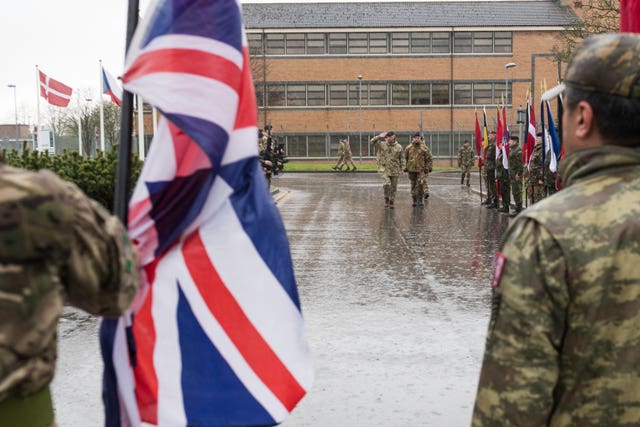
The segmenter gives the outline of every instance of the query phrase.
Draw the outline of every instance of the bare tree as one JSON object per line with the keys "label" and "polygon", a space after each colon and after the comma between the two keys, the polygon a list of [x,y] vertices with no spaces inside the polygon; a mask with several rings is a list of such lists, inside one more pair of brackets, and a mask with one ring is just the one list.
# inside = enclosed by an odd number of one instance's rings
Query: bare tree
{"label": "bare tree", "polygon": [[557,59],[561,61],[567,61],[577,43],[583,39],[591,35],[612,32],[618,32],[620,29],[620,4],[619,0],[587,0],[583,2],[579,0],[574,1],[576,12],[579,18],[575,21],[566,29],[559,34],[559,45],[553,48]]}
{"label": "bare tree", "polygon": [[105,149],[108,147],[112,147],[118,143],[120,134],[120,120],[121,108],[115,104],[110,102],[103,105],[104,123]]}

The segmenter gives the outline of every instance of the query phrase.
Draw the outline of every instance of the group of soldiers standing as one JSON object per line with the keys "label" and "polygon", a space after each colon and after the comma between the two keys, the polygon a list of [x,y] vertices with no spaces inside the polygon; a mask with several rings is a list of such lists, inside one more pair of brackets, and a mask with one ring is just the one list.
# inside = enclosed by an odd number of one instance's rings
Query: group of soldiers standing
{"label": "group of soldiers standing", "polygon": [[[491,208],[496,209],[500,212],[514,216],[523,210],[523,184],[529,201],[532,204],[557,191],[555,174],[549,171],[549,155],[543,165],[542,146],[542,133],[538,133],[536,141],[529,164],[525,167],[522,160],[522,150],[517,136],[510,136],[508,155],[506,149],[500,149],[496,154],[496,133],[492,131],[489,135],[488,147],[484,148],[486,152],[484,163],[481,170],[486,187],[486,198],[482,205]],[[468,152],[461,149],[459,156],[459,164],[463,172],[463,179],[466,173],[471,167]],[[511,208],[512,200],[514,205],[513,212]],[[508,160],[504,161],[505,154]],[[466,140],[464,145],[469,145]]]}
{"label": "group of soldiers standing", "polygon": [[429,197],[429,193],[427,175],[432,171],[433,165],[432,154],[418,131],[412,137],[411,143],[405,150],[396,140],[396,135],[392,130],[373,137],[369,142],[375,146],[378,172],[382,177],[385,203],[385,207],[394,208],[395,198],[397,191],[398,178],[402,173],[407,172],[411,183],[411,193],[413,201],[413,206],[424,206],[424,200]]}

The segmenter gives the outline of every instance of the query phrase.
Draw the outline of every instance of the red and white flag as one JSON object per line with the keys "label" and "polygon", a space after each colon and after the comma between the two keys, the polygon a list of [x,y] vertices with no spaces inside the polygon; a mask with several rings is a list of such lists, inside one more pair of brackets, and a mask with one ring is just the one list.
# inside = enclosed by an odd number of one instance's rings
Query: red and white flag
{"label": "red and white flag", "polygon": [[71,99],[72,93],[73,92],[72,88],[54,79],[49,77],[38,69],[39,77],[40,95],[47,100],[50,104],[61,107],[67,107]]}

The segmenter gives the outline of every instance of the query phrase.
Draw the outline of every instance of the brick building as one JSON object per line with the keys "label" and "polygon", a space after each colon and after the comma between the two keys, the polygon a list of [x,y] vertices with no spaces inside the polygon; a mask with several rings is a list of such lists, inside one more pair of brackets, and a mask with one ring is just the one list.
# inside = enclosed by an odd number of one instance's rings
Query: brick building
{"label": "brick building", "polygon": [[473,139],[474,109],[486,106],[492,127],[496,104],[506,95],[510,127],[516,128],[516,110],[524,106],[527,93],[532,91],[539,101],[540,83],[546,80],[549,87],[557,83],[560,67],[552,53],[558,33],[577,19],[573,9],[557,1],[538,0],[476,1],[453,1],[431,2],[355,3],[255,3],[242,5],[249,43],[261,125],[270,123],[280,142],[285,143],[288,155],[293,158],[329,158],[335,155],[340,137],[350,136],[354,158],[368,158],[374,155],[368,143],[369,137],[384,130],[395,130],[403,146],[409,142],[409,135],[421,130],[436,159],[451,159],[456,156],[459,145],[464,139]]}

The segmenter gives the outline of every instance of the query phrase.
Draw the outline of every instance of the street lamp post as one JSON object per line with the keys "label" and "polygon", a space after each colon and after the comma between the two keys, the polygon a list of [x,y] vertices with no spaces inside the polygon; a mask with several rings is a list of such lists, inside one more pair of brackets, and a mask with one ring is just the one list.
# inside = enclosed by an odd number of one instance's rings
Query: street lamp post
{"label": "street lamp post", "polygon": [[16,146],[18,145],[19,135],[18,117],[17,112],[17,98],[16,91],[17,93],[16,85],[14,84],[10,84],[6,87],[12,88],[14,93],[14,103],[15,123],[15,136]]}
{"label": "street lamp post", "polygon": [[362,119],[362,114],[361,91],[361,84],[363,76],[361,75],[357,75],[358,81],[358,94],[359,116],[359,163],[361,166],[362,162],[362,126],[363,128]]}
{"label": "street lamp post", "polygon": [[509,75],[508,73],[510,68],[512,68],[516,66],[516,64],[511,62],[512,63],[509,63],[505,64],[505,72],[506,76],[505,81],[505,109],[508,102],[508,97],[509,91],[508,87],[509,79]]}

